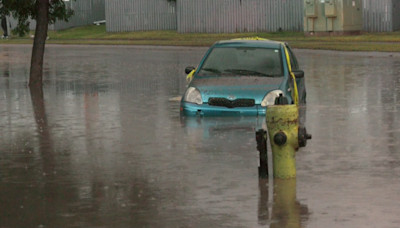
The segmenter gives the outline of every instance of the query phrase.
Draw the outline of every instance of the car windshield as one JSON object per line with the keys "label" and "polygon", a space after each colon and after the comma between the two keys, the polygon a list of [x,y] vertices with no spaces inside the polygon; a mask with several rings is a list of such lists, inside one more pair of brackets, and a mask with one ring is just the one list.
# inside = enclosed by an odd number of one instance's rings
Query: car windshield
{"label": "car windshield", "polygon": [[197,75],[204,76],[211,76],[215,75],[219,76],[240,75],[250,76],[279,77],[283,76],[282,57],[279,49],[266,48],[240,47],[215,47],[207,57]]}

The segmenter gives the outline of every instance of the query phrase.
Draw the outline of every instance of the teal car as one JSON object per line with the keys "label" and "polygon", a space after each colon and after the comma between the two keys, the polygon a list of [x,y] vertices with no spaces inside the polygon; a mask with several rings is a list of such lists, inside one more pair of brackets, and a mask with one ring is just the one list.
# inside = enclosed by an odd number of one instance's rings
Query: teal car
{"label": "teal car", "polygon": [[296,83],[298,91],[299,104],[302,105],[306,103],[306,92],[304,76],[304,71],[300,70],[298,64],[296,57],[287,43],[262,39],[236,39],[216,42],[207,52],[197,68],[193,67],[187,67],[184,72],[188,74],[189,84],[181,100],[180,109],[182,116],[265,116],[268,105],[273,105],[277,97],[281,95],[286,97],[290,103],[294,103],[294,95],[295,87],[292,75],[296,78]]}

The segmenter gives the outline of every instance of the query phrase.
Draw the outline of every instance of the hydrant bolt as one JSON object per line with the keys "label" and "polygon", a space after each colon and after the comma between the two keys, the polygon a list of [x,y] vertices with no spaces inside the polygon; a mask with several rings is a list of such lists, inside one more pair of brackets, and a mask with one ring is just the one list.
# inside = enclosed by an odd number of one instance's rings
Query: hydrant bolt
{"label": "hydrant bolt", "polygon": [[280,146],[284,145],[287,141],[287,137],[285,133],[283,132],[279,132],[275,134],[274,139],[275,144],[279,145]]}
{"label": "hydrant bolt", "polygon": [[299,147],[306,147],[307,143],[307,139],[308,140],[312,139],[312,135],[307,133],[307,131],[305,127],[301,127],[299,128],[298,139],[299,143]]}

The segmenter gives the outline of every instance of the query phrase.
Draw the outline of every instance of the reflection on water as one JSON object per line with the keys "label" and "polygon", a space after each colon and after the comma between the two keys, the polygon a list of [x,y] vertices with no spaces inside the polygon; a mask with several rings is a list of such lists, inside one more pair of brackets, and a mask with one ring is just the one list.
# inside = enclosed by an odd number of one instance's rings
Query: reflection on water
{"label": "reflection on water", "polygon": [[[307,205],[303,205],[296,199],[296,179],[285,179],[287,180],[274,179],[273,181],[264,179],[259,180],[260,195],[258,207],[258,224],[262,226],[270,225],[268,227],[290,228],[305,227],[306,221],[308,220],[310,212],[309,213]],[[270,200],[270,188],[272,188],[272,202],[268,201]],[[269,182],[273,183],[270,186]]]}
{"label": "reflection on water", "polygon": [[254,134],[258,129],[262,128],[266,129],[265,119],[261,119],[256,117],[214,117],[206,118],[190,117],[186,117],[182,116],[180,119],[182,128],[187,136],[191,144],[198,144],[199,146],[203,146],[206,144],[214,145],[216,143],[223,141],[229,142],[244,134]]}
{"label": "reflection on water", "polygon": [[265,126],[264,119],[248,118],[179,118],[179,103],[170,98],[182,95],[186,85],[184,67],[198,64],[206,48],[162,48],[62,46],[49,46],[46,50],[43,93],[31,93],[27,87],[30,46],[1,46],[0,51],[0,213],[0,227],[259,227],[365,227],[374,224],[379,227],[399,226],[397,214],[400,209],[398,202],[400,159],[398,100],[400,87],[400,62],[398,57],[369,57],[323,52],[324,59],[317,52],[297,51],[301,56],[300,63],[306,71],[307,89],[307,130],[315,136],[308,146],[297,153],[297,185],[274,182],[274,188],[258,183],[257,165],[258,157],[254,135],[256,130]]}

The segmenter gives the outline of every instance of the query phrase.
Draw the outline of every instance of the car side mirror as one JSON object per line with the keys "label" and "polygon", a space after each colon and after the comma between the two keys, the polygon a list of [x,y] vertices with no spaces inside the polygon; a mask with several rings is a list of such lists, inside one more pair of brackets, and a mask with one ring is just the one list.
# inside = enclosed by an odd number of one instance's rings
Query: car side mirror
{"label": "car side mirror", "polygon": [[194,70],[196,68],[192,67],[186,67],[185,69],[185,73],[188,74]]}
{"label": "car side mirror", "polygon": [[295,78],[303,78],[304,76],[304,71],[302,70],[295,70],[291,72],[295,75]]}

